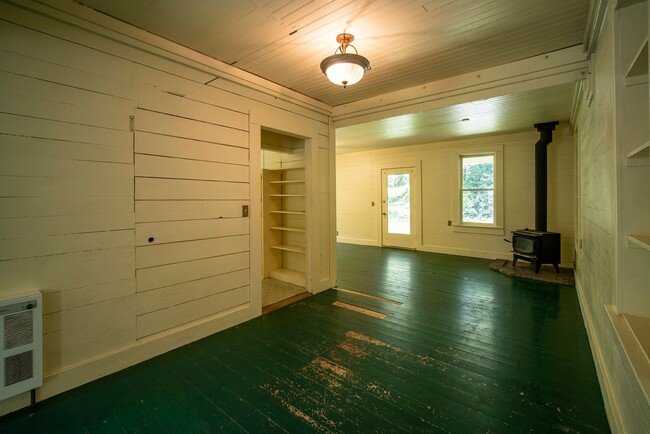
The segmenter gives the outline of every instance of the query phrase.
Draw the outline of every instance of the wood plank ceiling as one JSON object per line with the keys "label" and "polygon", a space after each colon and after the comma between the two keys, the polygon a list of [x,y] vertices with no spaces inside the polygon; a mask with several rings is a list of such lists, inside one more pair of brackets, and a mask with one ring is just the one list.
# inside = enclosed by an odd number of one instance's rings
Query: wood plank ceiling
{"label": "wood plank ceiling", "polygon": [[[582,43],[590,7],[589,0],[367,0],[225,0],[215,1],[193,0],[83,0],[83,4],[140,28],[334,106],[360,100],[394,91],[547,53]],[[360,83],[344,89],[330,83],[319,69],[320,61],[338,48],[334,37],[344,31],[354,34],[357,51],[370,60],[372,68]],[[556,103],[565,104],[566,96]]]}

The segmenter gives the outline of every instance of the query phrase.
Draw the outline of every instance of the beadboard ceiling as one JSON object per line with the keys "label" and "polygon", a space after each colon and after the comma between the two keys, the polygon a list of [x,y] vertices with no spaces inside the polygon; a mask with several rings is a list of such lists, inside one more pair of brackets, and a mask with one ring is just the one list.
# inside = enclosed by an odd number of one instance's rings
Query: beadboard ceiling
{"label": "beadboard ceiling", "polygon": [[[338,106],[419,85],[551,52],[583,43],[590,7],[590,0],[228,0],[81,0],[83,4],[133,25],[333,106]],[[344,31],[354,34],[357,51],[370,60],[372,67],[360,83],[344,89],[329,82],[319,69],[320,61],[338,48],[334,37]],[[562,86],[551,93],[558,97],[554,102],[542,91],[527,98],[529,104],[536,104],[535,97],[541,97],[545,110],[552,110],[553,103],[564,116],[569,110],[572,86]],[[456,108],[406,116],[422,116],[415,125],[448,125],[457,121]],[[338,135],[342,140],[363,133],[368,128],[350,126]],[[502,98],[493,103],[503,106],[515,101],[527,100],[524,95],[510,98]],[[463,128],[447,128],[447,134],[462,135]],[[409,122],[403,118],[390,121],[403,125]],[[482,128],[482,132],[496,132],[496,127]],[[503,121],[498,128],[514,128]],[[528,124],[540,121],[531,117]],[[409,128],[400,127],[404,133]]]}

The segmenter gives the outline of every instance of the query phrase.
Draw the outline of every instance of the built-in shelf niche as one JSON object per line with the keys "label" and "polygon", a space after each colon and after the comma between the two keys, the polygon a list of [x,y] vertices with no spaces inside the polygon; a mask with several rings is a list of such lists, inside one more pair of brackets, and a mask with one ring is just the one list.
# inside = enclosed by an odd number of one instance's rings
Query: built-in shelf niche
{"label": "built-in shelf niche", "polygon": [[617,133],[616,147],[618,156],[617,175],[617,237],[615,305],[605,306],[619,339],[648,399],[650,399],[650,301],[650,289],[647,284],[650,279],[650,169],[649,165],[650,143],[650,91],[648,83],[649,62],[648,25],[648,6],[646,1],[620,1],[618,13],[616,55],[619,78],[616,91]]}
{"label": "built-in shelf niche", "polygon": [[306,194],[304,150],[304,141],[275,133],[266,132],[263,138],[263,175],[264,251],[264,276],[301,286],[306,288],[306,215],[305,206]]}

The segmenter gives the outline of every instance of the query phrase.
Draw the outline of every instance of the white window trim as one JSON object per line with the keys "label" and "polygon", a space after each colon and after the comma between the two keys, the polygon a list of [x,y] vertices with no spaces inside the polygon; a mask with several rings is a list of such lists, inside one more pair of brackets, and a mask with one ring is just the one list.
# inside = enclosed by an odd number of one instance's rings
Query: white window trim
{"label": "white window trim", "polygon": [[[503,206],[504,202],[503,169],[503,145],[482,145],[480,146],[464,147],[453,151],[451,156],[452,178],[452,231],[458,232],[493,235],[504,235],[504,218]],[[461,207],[462,183],[461,179],[462,175],[462,157],[475,156],[481,155],[494,155],[494,223],[490,224],[472,223],[462,222],[462,211]]]}

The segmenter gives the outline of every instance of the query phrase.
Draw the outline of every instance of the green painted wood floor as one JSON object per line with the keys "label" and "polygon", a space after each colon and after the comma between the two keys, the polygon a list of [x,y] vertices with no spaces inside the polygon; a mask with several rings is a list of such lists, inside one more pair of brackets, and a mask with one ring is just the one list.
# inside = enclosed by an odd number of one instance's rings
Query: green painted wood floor
{"label": "green painted wood floor", "polygon": [[[488,260],[339,244],[339,287],[403,303],[401,305],[344,291],[330,290],[92,383],[39,403],[35,412],[24,410],[0,418],[0,433],[118,433],[127,432],[174,433],[233,432],[368,432],[535,433],[564,432],[597,433],[610,432],[574,287],[520,280],[488,270]],[[389,315],[383,320],[331,304],[337,301]]]}

